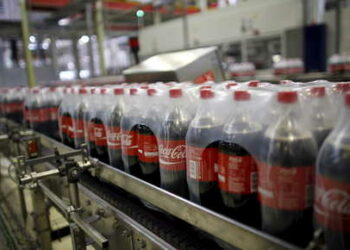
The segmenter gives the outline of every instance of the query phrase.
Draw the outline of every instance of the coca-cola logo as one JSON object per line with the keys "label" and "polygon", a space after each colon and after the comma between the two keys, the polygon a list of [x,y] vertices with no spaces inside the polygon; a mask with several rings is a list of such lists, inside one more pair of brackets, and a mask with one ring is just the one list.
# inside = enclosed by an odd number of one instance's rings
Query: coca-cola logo
{"label": "coca-cola logo", "polygon": [[165,147],[164,145],[160,145],[159,151],[161,156],[165,158],[177,160],[180,159],[185,159],[186,157],[186,150],[185,145],[177,145],[174,147]]}
{"label": "coca-cola logo", "polygon": [[337,213],[346,215],[350,215],[350,195],[346,192],[342,190],[336,189],[331,189],[326,191],[319,197],[321,205],[325,208],[330,211],[333,211]]}
{"label": "coca-cola logo", "polygon": [[98,138],[102,138],[104,135],[104,129],[102,128],[95,128],[94,131],[95,137]]}
{"label": "coca-cola logo", "polygon": [[110,134],[109,132],[108,139],[110,142],[117,142],[121,141],[121,133],[115,133],[111,132]]}
{"label": "coca-cola logo", "polygon": [[132,142],[133,136],[128,134],[122,134],[121,137],[121,141],[124,146],[131,146],[132,144]]}

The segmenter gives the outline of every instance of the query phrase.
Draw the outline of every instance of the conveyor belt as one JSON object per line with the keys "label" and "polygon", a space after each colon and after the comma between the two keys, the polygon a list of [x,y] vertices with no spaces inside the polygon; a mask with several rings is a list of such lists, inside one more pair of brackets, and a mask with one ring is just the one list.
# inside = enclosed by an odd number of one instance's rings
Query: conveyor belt
{"label": "conveyor belt", "polygon": [[199,232],[194,230],[191,226],[177,219],[152,210],[147,209],[141,202],[122,190],[115,187],[107,183],[104,183],[86,174],[81,179],[81,183],[90,190],[122,212],[129,216],[136,221],[178,249],[221,249],[214,241],[208,239]]}

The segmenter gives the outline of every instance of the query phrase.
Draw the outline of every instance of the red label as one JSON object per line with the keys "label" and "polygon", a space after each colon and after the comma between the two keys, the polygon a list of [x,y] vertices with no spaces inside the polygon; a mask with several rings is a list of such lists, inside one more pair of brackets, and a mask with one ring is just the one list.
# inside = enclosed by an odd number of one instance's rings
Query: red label
{"label": "red label", "polygon": [[262,204],[276,209],[289,210],[304,210],[312,205],[313,192],[314,170],[314,166],[293,167],[271,166],[262,162],[258,162],[258,191],[259,199]]}
{"label": "red label", "polygon": [[168,140],[163,140],[159,139],[159,156],[160,168],[167,170],[174,171],[186,170],[186,149],[185,140],[176,140],[172,141]]}
{"label": "red label", "polygon": [[138,157],[140,161],[145,162],[153,163],[159,161],[158,156],[158,150],[157,139],[154,135],[150,135],[138,134]]}
{"label": "red label", "polygon": [[66,131],[67,135],[71,138],[74,138],[74,132],[73,123],[73,119],[71,117],[67,116],[65,120],[66,127]]}
{"label": "red label", "polygon": [[318,174],[316,177],[315,204],[314,206],[315,216],[318,222],[322,225],[331,230],[350,234],[350,184],[337,181],[331,179],[325,176]]}
{"label": "red label", "polygon": [[257,192],[257,166],[255,161],[253,157],[249,155],[243,156],[238,156],[219,152],[219,158],[218,162],[219,168],[219,188],[225,191],[236,194],[249,194]]}
{"label": "red label", "polygon": [[94,126],[94,130],[95,142],[97,146],[107,146],[107,141],[106,132],[105,128],[103,124],[96,124],[95,122]]}
{"label": "red label", "polygon": [[122,152],[124,155],[133,156],[137,156],[138,154],[137,135],[137,131],[133,130],[130,131],[121,129],[121,135]]}
{"label": "red label", "polygon": [[111,127],[107,127],[107,132],[106,130],[107,136],[107,142],[108,146],[110,149],[119,150],[121,149],[121,131],[120,127],[116,127],[112,126]]}
{"label": "red label", "polygon": [[50,113],[48,112],[48,108],[42,108],[40,109],[34,109],[27,111],[29,112],[28,116],[30,121],[35,123],[42,122],[46,122],[50,120]]}
{"label": "red label", "polygon": [[28,109],[24,109],[23,112],[23,114],[24,120],[30,122],[31,121],[30,114]]}
{"label": "red label", "polygon": [[66,134],[67,132],[67,126],[66,122],[67,123],[66,121],[67,117],[65,116],[60,116],[59,119],[59,127],[62,134]]}
{"label": "red label", "polygon": [[84,138],[84,121],[79,119],[73,119],[74,136],[76,138]]}
{"label": "red label", "polygon": [[12,103],[8,103],[4,104],[4,108],[5,112],[9,113],[22,111],[23,107],[23,104],[20,102],[16,102]]}
{"label": "red label", "polygon": [[87,133],[88,141],[94,142],[95,140],[94,124],[94,122],[90,121],[86,124],[88,124],[87,129]]}
{"label": "red label", "polygon": [[52,121],[58,120],[58,107],[51,107],[49,110],[51,122]]}
{"label": "red label", "polygon": [[217,172],[218,152],[217,148],[203,148],[191,146],[187,145],[187,169],[188,177],[192,179],[196,180],[200,182],[204,182],[217,181]]}

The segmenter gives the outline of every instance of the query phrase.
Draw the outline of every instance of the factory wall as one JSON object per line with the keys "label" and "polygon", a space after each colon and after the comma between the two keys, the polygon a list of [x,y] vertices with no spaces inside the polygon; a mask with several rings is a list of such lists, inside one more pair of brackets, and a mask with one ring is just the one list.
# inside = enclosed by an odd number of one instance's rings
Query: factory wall
{"label": "factory wall", "polygon": [[[240,41],[245,39],[272,36],[281,36],[285,55],[297,57],[301,56],[302,52],[301,50],[298,54],[295,50],[296,39],[302,39],[303,14],[302,5],[302,0],[252,0],[248,1],[241,1],[235,6],[228,7],[188,16],[189,32],[189,47],[194,47],[220,44],[228,42]],[[183,18],[176,19],[142,29],[139,34],[141,47],[140,56],[147,57],[159,53],[176,50],[184,49],[183,26]],[[350,52],[350,34],[347,29],[350,25],[350,7],[342,8],[341,33],[341,52]],[[332,55],[335,51],[335,10],[325,12],[325,21],[327,25],[328,39],[328,56]],[[300,35],[292,37],[287,34],[292,30],[298,30]],[[302,50],[301,44],[296,46]],[[291,39],[288,45],[288,37]]]}
{"label": "factory wall", "polygon": [[[281,35],[283,30],[301,26],[303,21],[302,10],[302,0],[251,0],[249,1],[240,1],[237,5],[215,10],[210,10],[206,12],[188,16],[189,34],[189,46],[193,47],[209,45],[241,40],[258,36],[262,36]],[[184,48],[183,29],[183,19],[179,18],[153,26],[147,27],[140,31],[141,55],[147,56],[162,52],[174,50],[179,50]]]}

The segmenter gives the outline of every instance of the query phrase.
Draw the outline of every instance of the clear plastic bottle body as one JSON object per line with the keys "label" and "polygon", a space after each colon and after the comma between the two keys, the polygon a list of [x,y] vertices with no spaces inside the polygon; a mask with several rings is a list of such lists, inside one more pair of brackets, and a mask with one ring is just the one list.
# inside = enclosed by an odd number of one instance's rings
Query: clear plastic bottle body
{"label": "clear plastic bottle body", "polygon": [[[258,163],[258,192],[261,205],[262,223],[262,229],[267,232],[300,246],[306,246],[311,239],[313,234],[312,217],[312,206],[314,178],[314,170],[317,147],[313,137],[311,133],[301,121],[299,104],[295,99],[292,103],[287,97],[287,102],[283,102],[278,105],[283,105],[283,113],[281,113],[277,122],[269,126],[262,138],[260,146],[260,151]],[[282,96],[287,93],[289,97],[292,92],[284,92],[277,96]],[[296,93],[292,94],[296,99]]]}
{"label": "clear plastic bottle body", "polygon": [[186,137],[186,150],[187,180],[189,191],[191,201],[204,206],[218,211],[222,206],[218,184],[218,178],[217,174],[218,166],[218,148],[223,122],[218,114],[217,116],[215,92],[210,89],[202,89],[200,92],[201,98],[198,110],[189,127]]}
{"label": "clear plastic bottle body", "polygon": [[314,209],[314,213],[317,225],[323,229],[328,249],[337,249],[341,250],[350,249],[350,218],[349,214],[350,200],[350,150],[350,128],[349,124],[350,116],[350,95],[347,94],[346,106],[343,110],[342,114],[335,127],[324,143],[319,153],[317,160],[316,181],[316,185]]}
{"label": "clear plastic bottle body", "polygon": [[180,96],[175,98],[171,98],[169,104],[169,109],[165,116],[165,120],[162,122],[158,139],[160,166],[160,171],[161,187],[164,189],[183,197],[187,197],[188,193],[186,177],[186,142],[185,142],[187,130],[191,120],[191,116],[182,107],[184,102]]}
{"label": "clear plastic bottle body", "polygon": [[260,227],[260,207],[257,198],[257,166],[255,157],[257,154],[257,145],[260,145],[262,132],[262,128],[258,122],[251,117],[252,107],[253,103],[250,99],[250,93],[243,91],[236,91],[233,96],[241,94],[246,95],[247,99],[239,100],[235,100],[233,103],[235,111],[228,123],[226,123],[223,130],[224,132],[223,139],[219,145],[219,156],[218,160],[219,174],[219,185],[223,202],[225,207],[224,211],[227,215],[247,224],[256,227]]}

